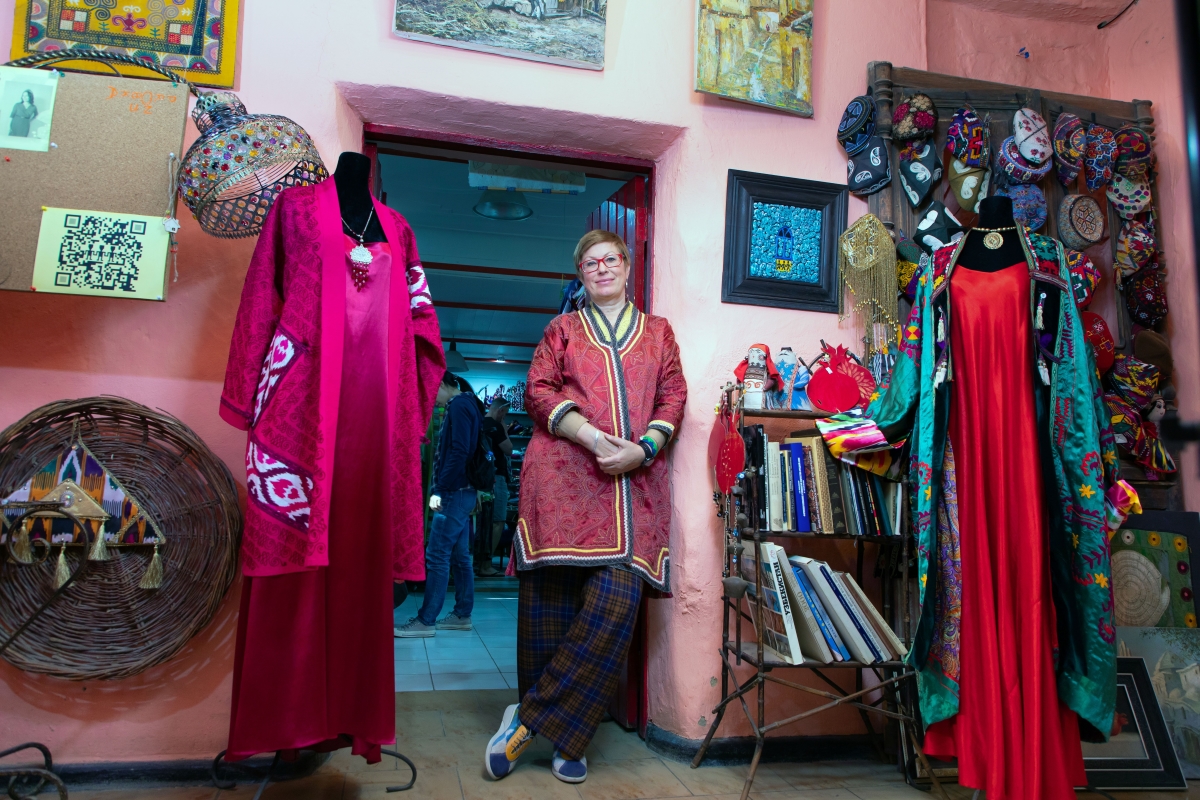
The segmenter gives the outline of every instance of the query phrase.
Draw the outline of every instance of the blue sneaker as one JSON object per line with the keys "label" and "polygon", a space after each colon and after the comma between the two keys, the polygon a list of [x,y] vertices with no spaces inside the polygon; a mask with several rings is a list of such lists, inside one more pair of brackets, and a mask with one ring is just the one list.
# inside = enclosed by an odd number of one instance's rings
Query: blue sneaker
{"label": "blue sneaker", "polygon": [[520,722],[518,715],[519,704],[513,704],[506,708],[499,730],[491,739],[485,752],[485,768],[491,779],[498,780],[504,777],[515,769],[516,762],[535,737],[535,733]]}
{"label": "blue sneaker", "polygon": [[552,763],[552,771],[555,777],[564,782],[575,784],[585,782],[587,775],[587,764],[586,757],[576,760],[568,760],[559,751],[555,750]]}

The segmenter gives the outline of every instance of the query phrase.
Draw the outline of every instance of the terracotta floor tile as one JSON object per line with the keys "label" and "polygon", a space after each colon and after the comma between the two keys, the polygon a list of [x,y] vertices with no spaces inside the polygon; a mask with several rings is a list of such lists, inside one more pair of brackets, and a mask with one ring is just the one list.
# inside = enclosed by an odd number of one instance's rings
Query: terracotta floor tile
{"label": "terracotta floor tile", "polygon": [[411,790],[399,794],[386,792],[387,786],[402,786],[411,779],[411,773],[405,768],[392,772],[372,773],[348,776],[341,800],[382,800],[386,798],[420,798],[424,800],[462,800],[462,792],[457,769],[453,767],[425,768],[418,767],[417,783]]}
{"label": "terracotta floor tile", "polygon": [[396,717],[396,723],[397,735],[408,738],[423,737],[440,737],[446,734],[443,724],[441,711],[413,711],[398,713]]}
{"label": "terracotta floor tile", "polygon": [[849,789],[829,788],[823,789],[795,789],[780,791],[751,792],[751,800],[859,800]]}
{"label": "terracotta floor tile", "polygon": [[516,703],[518,699],[516,691],[508,689],[470,690],[414,695],[397,695],[396,700],[397,713],[408,711],[442,711],[465,710],[482,707],[493,708],[499,715],[508,704]]}
{"label": "terracotta floor tile", "polygon": [[626,731],[614,722],[610,721],[601,723],[591,744],[592,749],[596,750],[604,761],[612,762],[636,759],[656,758],[655,754],[646,747],[645,743],[636,734]]}
{"label": "terracotta floor tile", "polygon": [[687,788],[658,757],[647,759],[598,763],[589,767],[587,780],[578,786],[580,796],[585,800],[636,800],[642,798],[688,797],[692,795]]}
{"label": "terracotta floor tile", "polygon": [[442,716],[444,729],[447,735],[476,735],[490,738],[498,729],[503,717],[503,713],[496,713],[491,708],[453,711],[445,712]]}
{"label": "terracotta floor tile", "polygon": [[397,749],[415,762],[419,768],[455,767],[477,763],[482,767],[484,750],[488,736],[463,736],[456,735],[425,738],[398,736]]}
{"label": "terracotta floor tile", "polygon": [[910,786],[901,785],[894,786],[857,787],[851,790],[859,800],[929,800],[930,794]]}
{"label": "terracotta floor tile", "polygon": [[[308,778],[270,784],[262,796],[262,800],[341,800],[346,779],[346,775],[315,775]],[[225,793],[223,792],[220,800],[224,800]]]}
{"label": "terracotta floor tile", "polygon": [[484,774],[481,749],[476,767],[464,763],[459,770],[459,778],[462,786],[464,800],[574,800],[581,800],[576,786],[559,781],[551,773],[549,756],[538,758],[523,757],[515,770],[500,781],[493,781]]}
{"label": "terracotta floor tile", "polygon": [[[664,764],[687,788],[693,794],[702,796],[732,794],[740,796],[749,768],[741,766],[702,766],[693,770],[689,764],[663,760]],[[793,788],[788,782],[772,771],[768,765],[761,765],[757,772],[752,789],[756,791],[787,790]]]}
{"label": "terracotta floor tile", "polygon": [[[172,787],[106,790],[73,790],[68,786],[70,800],[148,800],[152,798],[167,800],[210,800],[217,791],[212,787]],[[51,789],[46,789],[40,798],[56,798],[59,796]],[[238,796],[226,793],[225,797],[232,799]],[[245,797],[252,797],[254,791],[251,790]]]}

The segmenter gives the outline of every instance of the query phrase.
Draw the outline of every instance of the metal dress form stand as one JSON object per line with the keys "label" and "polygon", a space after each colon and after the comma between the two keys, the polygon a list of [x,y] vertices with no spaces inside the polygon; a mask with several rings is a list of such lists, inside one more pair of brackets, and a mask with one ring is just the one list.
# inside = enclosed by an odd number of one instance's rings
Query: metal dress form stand
{"label": "metal dress form stand", "polygon": [[[261,780],[259,787],[252,800],[260,800],[267,787],[275,777],[274,772],[281,759],[280,752],[276,751],[271,764],[266,770],[236,763],[224,765],[253,775],[255,780]],[[397,758],[403,761],[411,770],[413,776],[406,785],[386,787],[385,792],[392,793],[406,791],[412,788],[415,784],[417,776],[417,769],[411,760],[397,751],[382,749],[381,754]],[[232,780],[222,780],[219,775],[219,770],[224,758],[226,751],[222,750],[214,759],[210,771],[213,784],[216,788],[223,790],[233,790],[237,784]]]}
{"label": "metal dress form stand", "polygon": [[[858,710],[875,750],[885,759],[883,745],[868,716],[875,713],[899,723],[902,736],[907,736],[918,763],[942,799],[950,800],[929,763],[916,736],[916,719],[903,695],[902,686],[916,676],[902,661],[891,661],[872,664],[850,661],[827,664],[807,660],[797,665],[769,658],[764,645],[764,611],[760,545],[772,536],[832,540],[856,540],[856,578],[861,586],[864,552],[861,540],[901,548],[899,581],[903,612],[902,641],[911,644],[909,612],[909,529],[906,521],[900,537],[868,537],[845,534],[803,533],[782,533],[759,530],[749,522],[757,519],[760,500],[757,496],[756,468],[748,467],[728,494],[716,496],[725,536],[725,560],[723,569],[722,700],[713,711],[714,717],[702,744],[690,766],[699,768],[731,702],[738,701],[755,735],[755,748],[740,800],[747,800],[761,760],[767,734],[831,709],[850,705]],[[774,722],[767,723],[765,690],[768,683],[791,688],[826,700],[822,705]],[[739,435],[744,428],[744,416],[813,420],[824,415],[793,411],[742,411],[739,387],[729,383],[723,390]],[[772,674],[776,668],[809,669],[833,690],[827,691],[786,680]],[[753,595],[748,597],[751,584],[740,576],[736,561],[749,545],[755,554]],[[856,671],[855,689],[849,693],[824,672],[829,669],[851,669]],[[754,668],[753,675],[739,683],[733,669],[745,662]],[[874,672],[879,683],[864,689],[862,675],[867,668]],[[743,620],[753,623],[754,639],[743,639]],[[756,692],[756,712],[752,712],[746,698]],[[881,699],[868,703],[865,696],[880,691]]]}

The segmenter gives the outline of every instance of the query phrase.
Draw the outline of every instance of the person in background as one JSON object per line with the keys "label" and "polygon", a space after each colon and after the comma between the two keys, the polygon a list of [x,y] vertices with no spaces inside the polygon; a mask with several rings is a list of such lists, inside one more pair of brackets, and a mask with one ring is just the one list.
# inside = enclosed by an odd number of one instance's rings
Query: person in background
{"label": "person in background", "polygon": [[495,780],[510,774],[535,734],[554,743],[552,772],[561,781],[580,784],[587,776],[585,752],[615,692],[632,637],[643,592],[669,593],[670,472],[666,458],[658,457],[681,423],[688,392],[671,326],[664,318],[642,314],[625,296],[631,257],[623,240],[613,233],[594,229],[582,237],[574,252],[575,269],[587,292],[587,307],[559,315],[549,323],[531,361],[524,406],[536,425],[521,468],[520,510],[513,550],[519,586],[517,654],[520,703],[509,706],[485,751],[485,770]]}
{"label": "person in background", "polygon": [[509,457],[514,449],[506,429],[505,418],[510,406],[509,401],[498,397],[491,404],[483,421],[483,433],[490,445],[495,458],[496,480],[495,478],[493,513],[490,531],[478,530],[478,545],[476,549],[476,574],[482,577],[493,577],[500,574],[493,565],[492,559],[495,548],[503,532],[507,515],[508,501]]}
{"label": "person in background", "polygon": [[[467,467],[482,434],[481,404],[464,380],[447,370],[438,389],[436,404],[446,409],[436,450],[429,506],[434,512],[426,549],[426,581],[423,603],[417,615],[393,631],[397,638],[432,637],[438,629],[470,630],[474,599],[474,587],[470,546],[470,515],[477,503],[477,493],[468,480]],[[437,620],[445,598],[451,568],[455,578],[455,606],[452,612]]]}

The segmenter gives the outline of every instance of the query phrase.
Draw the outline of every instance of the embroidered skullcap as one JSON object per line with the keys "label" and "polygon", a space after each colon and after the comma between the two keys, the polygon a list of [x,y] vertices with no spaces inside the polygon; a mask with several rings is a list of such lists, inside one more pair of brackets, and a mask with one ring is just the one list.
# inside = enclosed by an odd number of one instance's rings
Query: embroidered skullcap
{"label": "embroidered skullcap", "polygon": [[894,110],[892,136],[893,140],[902,142],[931,137],[935,133],[938,116],[936,107],[929,95],[917,93],[905,98]]}
{"label": "embroidered skullcap", "polygon": [[1045,196],[1038,186],[1030,184],[1017,184],[1005,187],[997,192],[997,196],[1003,196],[1008,197],[1012,200],[1014,217],[1020,224],[1032,231],[1040,229],[1047,221],[1047,206]]}
{"label": "embroidered skullcap", "polygon": [[875,132],[876,118],[876,107],[873,99],[868,94],[854,98],[847,106],[838,127],[837,137],[849,156],[853,156],[865,149]]}
{"label": "embroidered skullcap", "polygon": [[1004,139],[996,155],[996,163],[997,169],[1003,172],[1007,177],[1010,183],[1022,184],[1035,183],[1043,178],[1049,171],[1052,166],[1052,160],[1047,160],[1040,164],[1031,163],[1019,152],[1014,136]]}
{"label": "embroidered skullcap", "polygon": [[909,142],[900,152],[899,170],[901,183],[907,197],[914,208],[919,207],[928,196],[934,184],[942,175],[942,167],[931,139],[920,139]]}
{"label": "embroidered skullcap", "polygon": [[1066,261],[1071,280],[1073,297],[1078,308],[1083,309],[1089,304],[1102,279],[1102,274],[1091,259],[1085,254],[1075,250],[1065,249]]}
{"label": "embroidered skullcap", "polygon": [[1095,191],[1109,184],[1113,174],[1113,161],[1116,151],[1114,131],[1097,124],[1092,124],[1087,127],[1087,145],[1084,160],[1084,171],[1087,188],[1091,191]]}
{"label": "embroidered skullcap", "polygon": [[960,208],[969,213],[977,213],[980,200],[987,196],[990,177],[990,171],[981,167],[972,167],[957,159],[951,159],[948,177],[952,191]]}
{"label": "embroidered skullcap", "polygon": [[1013,125],[1013,135],[1018,151],[1026,161],[1033,165],[1040,165],[1051,160],[1053,151],[1050,137],[1045,119],[1037,112],[1029,108],[1021,108],[1014,114]]}
{"label": "embroidered skullcap", "polygon": [[1159,370],[1159,379],[1160,387],[1164,387],[1171,381],[1173,374],[1173,358],[1168,341],[1164,335],[1156,331],[1146,329],[1138,332],[1134,337],[1133,342],[1134,356],[1142,361],[1156,366]]}
{"label": "embroidered skullcap", "polygon": [[1115,153],[1114,168],[1116,172],[1127,177],[1144,176],[1153,168],[1155,158],[1150,136],[1142,129],[1132,124],[1123,126],[1114,133]]}
{"label": "embroidered skullcap", "polygon": [[1157,368],[1132,356],[1115,354],[1110,380],[1115,392],[1139,411],[1150,405],[1157,390],[1159,374]]}
{"label": "embroidered skullcap", "polygon": [[1157,251],[1157,243],[1153,232],[1147,224],[1136,220],[1127,220],[1122,223],[1117,239],[1114,267],[1125,278],[1138,272],[1153,262]]}
{"label": "embroidered skullcap", "polygon": [[1079,314],[1083,328],[1085,339],[1092,347],[1097,367],[1101,374],[1107,373],[1113,366],[1115,355],[1115,342],[1105,320],[1099,315],[1093,312],[1084,311]]}
{"label": "embroidered skullcap", "polygon": [[923,254],[921,248],[911,239],[901,234],[896,244],[897,270],[897,287],[910,300],[915,299],[915,292],[921,259]]}
{"label": "embroidered skullcap", "polygon": [[867,196],[881,189],[891,181],[890,164],[886,145],[880,136],[871,136],[866,147],[852,156],[848,161],[848,183],[849,191],[858,196]]}
{"label": "embroidered skullcap", "polygon": [[1168,311],[1168,303],[1161,269],[1144,269],[1132,278],[1125,290],[1126,305],[1132,321],[1146,328],[1154,328],[1166,318]]}
{"label": "embroidered skullcap", "polygon": [[1105,221],[1103,213],[1095,200],[1087,195],[1072,194],[1064,197],[1059,206],[1057,218],[1059,237],[1068,248],[1083,251],[1101,242],[1104,238]]}
{"label": "embroidered skullcap", "polygon": [[986,168],[990,162],[989,137],[989,128],[986,120],[981,120],[976,112],[969,105],[957,110],[952,119],[947,132],[946,147],[954,157],[969,167]]}
{"label": "embroidered skullcap", "polygon": [[1107,195],[1110,205],[1118,215],[1125,219],[1133,219],[1148,208],[1151,198],[1151,192],[1149,183],[1144,174],[1133,173],[1131,178],[1119,173],[1114,175],[1107,191]]}
{"label": "embroidered skullcap", "polygon": [[1057,118],[1052,139],[1059,181],[1066,185],[1074,184],[1083,167],[1087,144],[1086,128],[1076,115],[1062,112]]}
{"label": "embroidered skullcap", "polygon": [[917,243],[925,253],[931,255],[935,250],[958,241],[964,234],[964,228],[940,201],[933,201],[917,221],[915,239]]}

